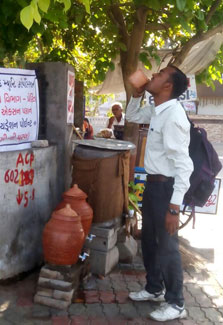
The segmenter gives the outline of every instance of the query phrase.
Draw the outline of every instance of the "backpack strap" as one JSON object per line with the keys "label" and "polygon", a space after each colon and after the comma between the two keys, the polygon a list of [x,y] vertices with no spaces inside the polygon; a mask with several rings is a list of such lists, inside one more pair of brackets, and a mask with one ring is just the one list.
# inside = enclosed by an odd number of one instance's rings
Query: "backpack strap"
{"label": "backpack strap", "polygon": [[[188,215],[188,219],[178,228],[181,229],[187,225],[190,221],[192,219],[193,219],[192,228],[193,229],[195,229],[195,223],[196,219],[195,210],[195,206],[192,206],[191,209],[192,209],[190,214]],[[183,215],[187,213],[185,213],[186,211],[186,209],[188,205],[185,204],[183,209],[182,212]]]}

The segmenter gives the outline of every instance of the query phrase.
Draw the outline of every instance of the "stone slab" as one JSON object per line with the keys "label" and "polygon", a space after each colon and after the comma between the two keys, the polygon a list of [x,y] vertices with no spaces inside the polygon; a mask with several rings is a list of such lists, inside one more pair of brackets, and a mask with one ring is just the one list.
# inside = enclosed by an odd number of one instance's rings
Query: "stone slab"
{"label": "stone slab", "polygon": [[117,241],[117,229],[113,228],[114,227],[106,228],[105,228],[93,226],[92,228],[91,226],[90,234],[96,235],[95,236],[90,242],[87,238],[84,245],[84,246],[88,248],[97,250],[101,251],[106,252],[114,247]]}
{"label": "stone slab", "polygon": [[56,289],[64,291],[71,291],[72,287],[72,284],[73,283],[60,280],[51,279],[40,277],[39,278],[38,283],[39,287],[44,288],[52,289]]}
{"label": "stone slab", "polygon": [[57,308],[63,310],[67,309],[71,303],[72,302],[60,300],[48,297],[46,297],[40,296],[36,294],[34,297],[34,302],[40,304],[51,307]]}
{"label": "stone slab", "polygon": [[90,255],[90,269],[93,274],[103,275],[104,276],[108,274],[117,264],[119,260],[119,251],[118,249],[115,245],[113,248],[106,252],[104,252],[97,250],[92,249]]}

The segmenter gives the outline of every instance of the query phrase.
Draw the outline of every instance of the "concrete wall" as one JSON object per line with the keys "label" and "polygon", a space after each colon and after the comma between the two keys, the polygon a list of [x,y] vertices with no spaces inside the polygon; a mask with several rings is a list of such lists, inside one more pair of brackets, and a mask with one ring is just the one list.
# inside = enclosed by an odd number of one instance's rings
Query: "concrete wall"
{"label": "concrete wall", "polygon": [[50,217],[52,211],[58,202],[61,194],[57,184],[57,146],[49,146],[51,147],[0,153],[0,218],[1,222],[0,233],[0,279],[4,279],[12,277],[22,272],[30,270],[34,267],[42,262],[42,231],[45,224]]}
{"label": "concrete wall", "polygon": [[58,144],[58,154],[57,165],[58,163],[57,185],[62,193],[70,187],[71,181],[71,168],[72,142],[73,130],[72,125],[67,125],[67,81],[68,71],[73,71],[73,67],[65,63],[59,62],[48,62],[44,63],[35,63],[27,64],[27,69],[34,69],[36,72],[38,80],[40,93],[40,113],[43,117],[42,122],[45,126],[45,138],[52,144]]}

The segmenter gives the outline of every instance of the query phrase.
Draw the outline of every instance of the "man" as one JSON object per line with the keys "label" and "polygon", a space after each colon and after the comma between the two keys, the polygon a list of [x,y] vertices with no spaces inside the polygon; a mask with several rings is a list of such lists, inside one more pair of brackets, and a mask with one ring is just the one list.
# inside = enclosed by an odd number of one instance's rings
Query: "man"
{"label": "man", "polygon": [[110,117],[108,122],[108,126],[106,127],[113,129],[115,125],[124,125],[125,123],[125,116],[122,111],[122,104],[118,102],[114,102],[112,106],[112,112],[114,116]]}
{"label": "man", "polygon": [[[183,287],[183,274],[179,249],[177,230],[179,226],[179,211],[184,195],[189,187],[189,178],[193,169],[193,163],[189,156],[188,149],[190,138],[190,126],[183,108],[176,99],[187,89],[187,78],[179,69],[173,66],[169,66],[154,74],[151,80],[144,86],[139,89],[135,90],[127,108],[126,119],[130,122],[145,124],[150,124],[147,140],[144,161],[144,165],[148,175],[143,198],[142,213],[143,218],[142,229],[142,249],[147,281],[145,289],[139,292],[131,292],[129,296],[132,300],[139,301],[147,300],[160,302],[165,301],[167,302],[149,315],[153,320],[164,321],[186,317],[186,312],[184,308]],[[145,90],[149,91],[154,97],[155,107],[146,106],[140,109],[141,97]]]}

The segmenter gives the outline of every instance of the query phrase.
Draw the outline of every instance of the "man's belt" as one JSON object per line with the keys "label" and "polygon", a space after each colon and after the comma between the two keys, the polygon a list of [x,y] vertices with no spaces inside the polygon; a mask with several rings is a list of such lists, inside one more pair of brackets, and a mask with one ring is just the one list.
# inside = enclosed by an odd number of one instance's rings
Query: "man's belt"
{"label": "man's belt", "polygon": [[173,177],[169,177],[159,174],[148,174],[147,177],[147,181],[150,182],[166,182],[170,180],[173,180]]}

